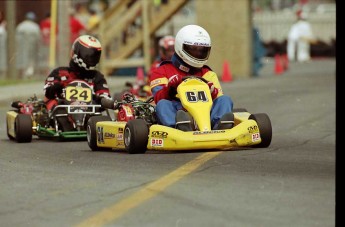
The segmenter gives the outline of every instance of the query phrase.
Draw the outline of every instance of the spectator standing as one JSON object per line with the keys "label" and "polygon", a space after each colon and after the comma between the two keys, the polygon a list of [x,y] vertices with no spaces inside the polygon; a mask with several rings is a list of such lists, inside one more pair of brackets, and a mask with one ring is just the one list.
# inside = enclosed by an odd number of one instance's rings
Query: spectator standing
{"label": "spectator standing", "polygon": [[4,11],[0,11],[0,51],[1,49],[0,56],[0,78],[4,76],[7,69],[7,36],[6,25],[5,16],[3,12]]}
{"label": "spectator standing", "polygon": [[[39,24],[41,32],[41,45],[40,52],[39,65],[42,72],[42,74],[46,75],[48,73],[49,69],[49,56],[50,44],[51,24],[51,16],[49,11],[45,16],[40,22]],[[56,25],[56,35],[58,31],[58,28]]]}
{"label": "spectator standing", "polygon": [[258,77],[260,69],[264,66],[263,65],[262,58],[266,56],[267,51],[265,47],[262,42],[258,29],[254,27],[253,30],[253,75]]}
{"label": "spectator standing", "polygon": [[40,28],[36,21],[36,15],[32,12],[28,12],[25,16],[25,20],[18,24],[16,28],[16,36],[17,48],[18,52],[16,56],[17,56],[17,65],[19,72],[19,76],[22,78],[28,78],[33,76],[37,68],[39,50],[41,37]]}
{"label": "spectator standing", "polygon": [[70,40],[71,44],[81,35],[86,34],[86,33],[88,30],[84,24],[78,19],[77,18],[74,11],[72,11],[70,15],[69,21],[70,23]]}
{"label": "spectator standing", "polygon": [[89,10],[87,6],[87,4],[77,3],[75,7],[76,11],[75,16],[84,26],[85,27],[87,27],[90,16],[90,14]]}
{"label": "spectator standing", "polygon": [[306,13],[301,10],[298,10],[296,14],[297,18],[297,22],[294,23],[291,27],[289,31],[287,45],[287,49],[288,59],[291,61],[305,62],[310,60],[310,44],[314,43],[315,41],[311,26],[309,22],[307,21],[307,17]]}
{"label": "spectator standing", "polygon": [[88,29],[91,30],[100,22],[100,17],[94,9],[90,9],[90,15],[87,25]]}

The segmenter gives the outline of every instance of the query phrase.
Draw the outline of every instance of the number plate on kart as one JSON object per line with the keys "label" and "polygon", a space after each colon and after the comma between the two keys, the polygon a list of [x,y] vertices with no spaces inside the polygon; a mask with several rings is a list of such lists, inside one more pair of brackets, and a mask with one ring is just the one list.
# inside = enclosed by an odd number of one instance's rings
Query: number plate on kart
{"label": "number plate on kart", "polygon": [[91,102],[92,100],[92,93],[90,88],[79,87],[73,86],[67,86],[66,89],[66,100],[70,101],[74,101]]}

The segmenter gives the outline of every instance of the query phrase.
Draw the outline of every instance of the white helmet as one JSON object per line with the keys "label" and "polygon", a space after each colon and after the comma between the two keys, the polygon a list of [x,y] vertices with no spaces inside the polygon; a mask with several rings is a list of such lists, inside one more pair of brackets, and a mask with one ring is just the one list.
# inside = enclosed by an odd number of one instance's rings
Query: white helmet
{"label": "white helmet", "polygon": [[178,32],[175,38],[175,51],[178,56],[186,63],[191,66],[198,68],[200,68],[205,65],[209,57],[210,52],[211,48],[211,39],[207,31],[203,28],[197,25],[188,25],[181,28]]}

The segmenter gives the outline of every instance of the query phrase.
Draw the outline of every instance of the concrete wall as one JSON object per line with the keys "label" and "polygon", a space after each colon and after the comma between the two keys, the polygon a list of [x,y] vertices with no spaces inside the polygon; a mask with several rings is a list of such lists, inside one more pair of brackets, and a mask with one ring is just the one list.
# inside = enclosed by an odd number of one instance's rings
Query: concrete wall
{"label": "concrete wall", "polygon": [[251,77],[252,55],[252,32],[251,7],[250,0],[218,0],[212,1],[196,0],[195,3],[196,18],[197,24],[201,25],[209,32],[212,42],[212,50],[208,64],[218,75],[220,78],[222,75],[224,62],[228,61],[233,78],[247,77]]}

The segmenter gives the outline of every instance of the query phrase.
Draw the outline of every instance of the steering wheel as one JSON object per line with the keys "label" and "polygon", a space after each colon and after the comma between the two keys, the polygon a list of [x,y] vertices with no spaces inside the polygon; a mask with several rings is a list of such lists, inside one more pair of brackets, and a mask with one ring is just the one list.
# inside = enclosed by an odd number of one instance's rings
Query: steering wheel
{"label": "steering wheel", "polygon": [[190,75],[188,76],[184,76],[182,77],[182,81],[186,80],[187,79],[194,78],[202,80],[203,82],[207,84],[209,81],[208,81],[204,78],[200,76]]}

